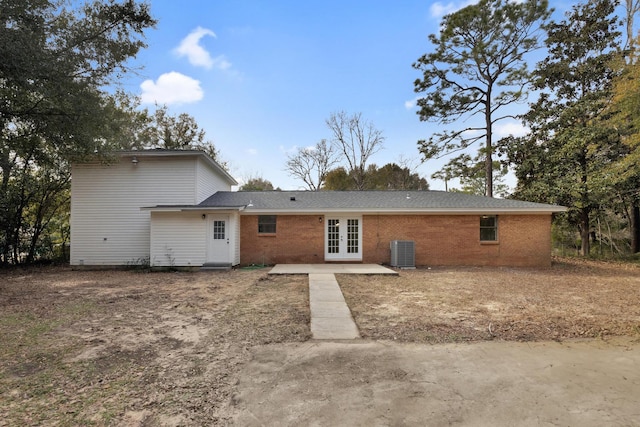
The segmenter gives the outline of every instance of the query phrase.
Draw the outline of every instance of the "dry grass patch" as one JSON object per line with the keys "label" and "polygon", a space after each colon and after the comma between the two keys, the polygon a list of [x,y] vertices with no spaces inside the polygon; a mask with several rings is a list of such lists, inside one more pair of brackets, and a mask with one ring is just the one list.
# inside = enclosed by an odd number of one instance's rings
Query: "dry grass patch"
{"label": "dry grass patch", "polygon": [[66,269],[10,271],[0,283],[0,343],[0,425],[206,425],[225,424],[233,414],[232,396],[239,366],[248,360],[250,346],[275,342],[305,341],[310,337],[307,281],[305,276],[267,277],[266,270],[205,273],[141,273],[118,271],[73,271]]}
{"label": "dry grass patch", "polygon": [[442,268],[402,270],[399,277],[371,276],[364,277],[341,275],[338,280],[361,333],[364,338],[434,343],[496,339],[522,341],[559,340],[571,338],[602,337],[617,335],[640,336],[640,269],[634,265],[564,259],[556,261],[550,269],[466,268]]}

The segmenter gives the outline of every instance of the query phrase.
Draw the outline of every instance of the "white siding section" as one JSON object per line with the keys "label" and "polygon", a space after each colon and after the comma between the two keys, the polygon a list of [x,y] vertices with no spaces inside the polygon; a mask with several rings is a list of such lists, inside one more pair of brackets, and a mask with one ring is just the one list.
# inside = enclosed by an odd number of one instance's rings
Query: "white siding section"
{"label": "white siding section", "polygon": [[158,205],[194,204],[198,201],[196,181],[196,158],[151,158],[140,155],[138,165],[131,164],[130,158],[124,158],[118,163],[110,165],[92,164],[72,165],[71,227],[71,265],[121,265],[133,262],[150,256],[150,213],[139,208]]}
{"label": "white siding section", "polygon": [[198,158],[196,171],[197,177],[196,204],[200,203],[218,191],[231,191],[231,185],[211,168],[207,162],[200,158]]}
{"label": "white siding section", "polygon": [[150,260],[152,266],[172,267],[177,266],[201,266],[206,260],[207,221],[202,219],[202,213],[184,212],[152,212],[151,231]]}
{"label": "white siding section", "polygon": [[230,214],[231,229],[233,234],[231,239],[233,244],[232,251],[232,264],[236,265],[240,264],[240,216],[238,212]]}

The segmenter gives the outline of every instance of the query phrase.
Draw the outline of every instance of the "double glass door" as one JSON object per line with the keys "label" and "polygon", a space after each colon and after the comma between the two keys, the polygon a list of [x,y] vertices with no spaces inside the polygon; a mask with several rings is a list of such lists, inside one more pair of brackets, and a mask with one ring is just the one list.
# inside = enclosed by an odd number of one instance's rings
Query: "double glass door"
{"label": "double glass door", "polygon": [[358,217],[333,217],[327,216],[325,223],[325,259],[328,260],[358,261],[362,260],[361,248],[362,244],[362,239],[361,226],[362,220]]}

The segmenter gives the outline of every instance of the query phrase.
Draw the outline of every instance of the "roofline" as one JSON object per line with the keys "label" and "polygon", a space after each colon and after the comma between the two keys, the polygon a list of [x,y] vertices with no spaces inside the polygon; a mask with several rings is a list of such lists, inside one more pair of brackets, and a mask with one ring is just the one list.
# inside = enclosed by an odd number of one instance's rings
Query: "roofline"
{"label": "roofline", "polygon": [[388,215],[399,214],[421,214],[425,215],[440,214],[465,215],[477,214],[481,215],[492,214],[515,214],[519,215],[528,214],[534,214],[539,215],[565,212],[568,208],[557,206],[552,208],[515,208],[511,207],[499,208],[411,208],[407,209],[395,208],[387,208],[383,209],[377,208],[364,208],[360,209],[352,208],[337,209],[339,208],[313,209],[285,210],[281,209],[247,209],[243,211],[243,215],[254,214],[276,214],[285,215],[308,214],[341,213],[374,214],[384,214]]}
{"label": "roofline", "polygon": [[115,154],[121,157],[132,157],[136,156],[149,157],[189,157],[193,156],[202,157],[211,166],[223,175],[231,185],[237,185],[239,184],[223,167],[204,151],[200,150],[178,150],[156,149],[146,149],[144,150],[129,150],[116,152]]}
{"label": "roofline", "polygon": [[139,209],[143,211],[162,212],[198,212],[221,211],[243,211],[245,208],[245,206],[237,206],[215,207],[188,206],[177,206],[160,206],[142,207]]}
{"label": "roofline", "polygon": [[469,209],[465,208],[445,208],[381,209],[376,208],[358,209],[339,209],[335,208],[319,209],[304,209],[294,210],[272,209],[247,209],[248,206],[154,206],[152,207],[142,207],[141,210],[159,212],[185,212],[230,211],[240,211],[244,215],[260,215],[264,214],[275,215],[321,215],[333,213],[338,214],[375,214],[392,215],[396,214],[429,215],[447,214],[452,215],[476,215],[499,214],[505,215],[509,214],[514,215],[541,215],[564,212],[568,209],[564,207],[542,208],[488,208],[484,209],[478,208]]}

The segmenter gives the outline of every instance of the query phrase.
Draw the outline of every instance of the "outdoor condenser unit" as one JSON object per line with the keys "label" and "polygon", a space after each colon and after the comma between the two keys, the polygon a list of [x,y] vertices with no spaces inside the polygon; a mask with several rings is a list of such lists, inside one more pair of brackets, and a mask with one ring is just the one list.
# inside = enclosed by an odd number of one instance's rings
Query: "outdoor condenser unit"
{"label": "outdoor condenser unit", "polygon": [[404,268],[415,268],[415,245],[413,241],[392,240],[390,244],[391,248],[391,266],[395,267]]}

